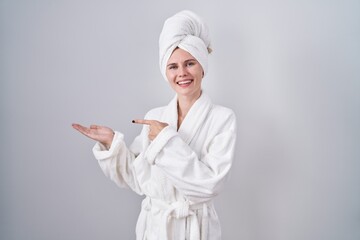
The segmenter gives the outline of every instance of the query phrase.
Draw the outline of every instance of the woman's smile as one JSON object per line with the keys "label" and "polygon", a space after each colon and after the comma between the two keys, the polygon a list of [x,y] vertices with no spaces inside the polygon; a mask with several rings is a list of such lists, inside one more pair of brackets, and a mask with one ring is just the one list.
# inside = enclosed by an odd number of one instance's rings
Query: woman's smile
{"label": "woman's smile", "polygon": [[185,88],[189,87],[190,85],[190,84],[194,81],[190,79],[188,80],[182,80],[177,82],[177,83],[180,87]]}

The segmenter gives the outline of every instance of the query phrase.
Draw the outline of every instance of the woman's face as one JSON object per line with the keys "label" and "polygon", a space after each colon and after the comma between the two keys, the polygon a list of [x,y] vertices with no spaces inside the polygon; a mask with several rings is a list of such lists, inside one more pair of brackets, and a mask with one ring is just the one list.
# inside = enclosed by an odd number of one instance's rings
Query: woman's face
{"label": "woman's face", "polygon": [[200,96],[201,90],[201,84],[203,76],[203,71],[202,67],[198,61],[188,52],[177,47],[174,51],[168,61],[166,68],[166,75],[169,82],[171,86],[175,91],[179,95],[196,98]]}

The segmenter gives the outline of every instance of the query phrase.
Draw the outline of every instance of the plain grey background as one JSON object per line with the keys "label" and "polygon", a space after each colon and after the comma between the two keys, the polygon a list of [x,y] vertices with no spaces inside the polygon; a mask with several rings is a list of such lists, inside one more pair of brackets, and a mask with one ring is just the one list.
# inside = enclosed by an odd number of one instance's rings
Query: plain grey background
{"label": "plain grey background", "polygon": [[235,159],[230,179],[222,194],[215,200],[222,226],[224,239],[271,240],[360,240],[360,105],[360,2],[351,0],[271,1],[267,0],[211,1],[144,1],[86,0],[80,1],[0,0],[0,97],[1,115],[0,134],[1,138],[0,187],[0,239],[8,240],[135,239],[135,226],[142,197],[118,187],[104,176],[91,152],[93,142],[71,129],[71,122],[106,125],[123,132],[129,144],[142,128],[131,124],[132,118],[141,118],[151,108],[167,104],[174,94],[161,75],[158,66],[158,37],[165,19],[183,9],[193,10],[206,21],[210,29],[214,51],[210,59],[209,74],[204,80],[204,89],[215,102],[233,108],[238,117],[238,139]]}

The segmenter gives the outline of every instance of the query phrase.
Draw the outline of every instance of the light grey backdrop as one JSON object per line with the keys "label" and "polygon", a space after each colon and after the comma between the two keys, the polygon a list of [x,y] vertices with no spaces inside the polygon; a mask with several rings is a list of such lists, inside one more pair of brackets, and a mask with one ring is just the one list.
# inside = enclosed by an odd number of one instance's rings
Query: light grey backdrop
{"label": "light grey backdrop", "polygon": [[359,131],[360,113],[360,73],[360,1],[345,0],[270,1],[266,0],[220,1],[94,1],[45,1],[0,0],[0,97],[1,115],[0,134],[1,138],[0,187],[0,239],[9,240],[133,239],[141,198],[128,190],[120,189],[103,175],[92,155],[93,142],[71,129],[71,122],[107,125],[124,132],[129,144],[141,128],[130,123],[133,118],[140,118],[151,108],[166,104],[174,95],[160,74],[158,66],[158,38],[164,20],[179,10],[188,9],[195,11],[205,19],[211,30],[214,52],[211,57],[209,74],[204,81],[204,89],[215,102],[233,108],[238,116],[238,143],[231,178],[223,192],[215,201],[223,228],[224,239],[271,240],[360,240],[360,135]]}

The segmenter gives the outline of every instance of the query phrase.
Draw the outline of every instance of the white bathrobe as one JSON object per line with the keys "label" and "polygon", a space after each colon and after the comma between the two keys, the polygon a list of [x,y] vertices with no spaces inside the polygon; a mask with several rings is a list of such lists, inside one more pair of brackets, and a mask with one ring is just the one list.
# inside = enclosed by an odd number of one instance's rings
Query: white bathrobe
{"label": "white bathrobe", "polygon": [[186,240],[221,240],[221,231],[219,221],[212,200],[220,191],[232,165],[236,136],[236,120],[233,111],[227,108],[213,104],[208,96],[202,92],[201,97],[194,103],[177,132],[177,96],[167,106],[154,109],[147,113],[145,119],[162,121],[169,124],[158,135],[152,142],[148,138],[149,127],[145,124],[141,133],[128,148],[121,133],[115,132],[114,140],[108,151],[98,142],[92,150],[104,173],[119,186],[129,188],[141,195],[145,195],[136,228],[136,240]]}

